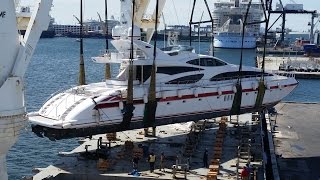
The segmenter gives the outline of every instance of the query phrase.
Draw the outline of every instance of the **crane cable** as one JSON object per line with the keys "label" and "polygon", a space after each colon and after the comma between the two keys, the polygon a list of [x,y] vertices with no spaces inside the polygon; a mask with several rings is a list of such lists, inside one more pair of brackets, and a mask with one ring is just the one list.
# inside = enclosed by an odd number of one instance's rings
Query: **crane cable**
{"label": "crane cable", "polygon": [[[109,48],[108,37],[109,32],[108,29],[109,28],[108,25],[108,5],[107,0],[105,0],[105,22],[104,26],[105,30],[105,42],[106,48],[105,53],[108,53]],[[108,63],[106,63],[105,66],[105,79],[110,79],[111,77],[111,65]]]}
{"label": "crane cable", "polygon": [[134,28],[135,7],[135,0],[132,0],[132,9],[131,28],[131,40],[130,55],[128,75],[128,79],[127,96],[126,101],[122,103],[124,103],[124,107],[122,110],[123,116],[123,120],[120,124],[119,126],[119,130],[126,130],[131,127],[130,126],[133,115],[133,112],[135,108],[133,102],[133,52],[134,54],[133,50],[134,46],[133,47]]}
{"label": "crane cable", "polygon": [[[266,50],[267,36],[269,23],[270,17],[271,14],[269,10],[270,10],[272,4],[272,0],[270,0],[270,2],[268,5],[266,1],[266,5],[264,6],[263,0],[261,0],[262,7],[264,12],[265,20],[265,28],[264,41],[262,66],[261,79],[259,80],[258,87],[258,92],[255,104],[255,108],[259,108],[262,106],[265,93],[266,89],[265,82],[265,76],[264,78],[265,72],[265,62]],[[268,11],[268,16],[266,15],[265,11]]]}
{"label": "crane cable", "polygon": [[153,54],[153,60],[151,74],[150,79],[150,83],[148,97],[148,101],[145,105],[143,120],[143,124],[144,128],[152,127],[155,128],[156,122],[155,124],[156,118],[157,101],[156,96],[156,57],[157,45],[158,27],[159,7],[159,0],[157,0],[156,3],[156,7],[155,26],[155,36]]}
{"label": "crane cable", "polygon": [[242,73],[243,56],[243,52],[244,40],[246,25],[248,19],[249,11],[251,6],[252,0],[250,0],[247,7],[244,21],[242,24],[242,35],[240,57],[240,62],[239,66],[238,75],[237,81],[235,85],[236,91],[234,96],[233,103],[231,108],[230,113],[231,114],[239,115],[240,113],[242,98],[242,87],[241,80],[243,72]]}
{"label": "crane cable", "polygon": [[[178,17],[176,8],[173,0],[172,1],[173,5],[176,17],[177,18],[178,24],[180,24],[179,17]],[[158,0],[157,0],[157,4],[158,2]]]}

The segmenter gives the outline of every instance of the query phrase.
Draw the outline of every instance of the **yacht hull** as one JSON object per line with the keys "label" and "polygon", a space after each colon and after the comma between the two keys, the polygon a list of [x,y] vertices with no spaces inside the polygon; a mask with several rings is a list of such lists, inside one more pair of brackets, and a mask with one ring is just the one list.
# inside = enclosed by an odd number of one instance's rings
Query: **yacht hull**
{"label": "yacht hull", "polygon": [[[72,138],[79,137],[86,137],[98,134],[117,132],[122,131],[123,128],[120,125],[120,123],[113,123],[115,124],[102,125],[83,128],[71,129],[58,129],[46,127],[39,125],[32,125],[32,131],[40,137],[46,137],[52,140],[56,140]],[[157,117],[155,123],[156,126],[187,122],[192,121],[196,121],[204,119],[214,118],[217,117],[233,115],[234,114],[230,114],[231,109],[224,109],[220,110],[204,112],[195,112],[187,114],[173,115],[171,116]],[[274,106],[279,103],[279,101],[267,104],[266,104],[258,108],[251,106],[241,108],[240,114],[254,112],[258,112],[263,110]],[[144,128],[142,118],[131,121],[130,126],[127,130],[137,129]]]}

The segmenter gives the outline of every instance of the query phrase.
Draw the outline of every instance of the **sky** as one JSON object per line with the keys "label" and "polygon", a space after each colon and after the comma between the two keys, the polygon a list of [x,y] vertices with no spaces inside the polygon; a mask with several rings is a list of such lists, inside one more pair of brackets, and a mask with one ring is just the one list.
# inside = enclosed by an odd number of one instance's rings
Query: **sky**
{"label": "sky", "polygon": [[[191,11],[193,0],[167,0],[167,2],[163,13],[166,24],[170,25],[177,24],[188,25],[190,18]],[[53,5],[52,9],[51,14],[55,19],[56,23],[61,24],[76,24],[77,22],[73,16],[74,15],[79,16],[79,12],[80,0],[53,0]],[[84,4],[84,19],[98,19],[97,12],[99,12],[104,19],[104,0],[83,0]],[[311,19],[311,15],[287,15],[286,27],[290,28],[294,31],[306,31],[310,28],[307,25]],[[298,4],[304,4],[304,10],[316,10],[320,13],[320,0],[282,0],[284,4],[295,2]],[[206,10],[204,1],[198,0],[196,6],[195,11],[194,20],[200,20],[203,11],[203,20],[209,20],[209,16]],[[120,13],[120,0],[108,0],[108,9],[109,19],[112,14],[116,19],[119,19]],[[214,8],[213,3],[219,0],[207,0],[208,3],[211,10]],[[33,0],[21,0],[22,3],[29,3]],[[150,6],[155,6],[155,0],[151,0]],[[272,22],[275,20],[278,15],[272,15]],[[274,7],[278,0],[273,0]],[[275,27],[279,27],[279,23],[277,23]],[[317,28],[320,29],[320,24]],[[162,25],[160,28],[164,26]]]}

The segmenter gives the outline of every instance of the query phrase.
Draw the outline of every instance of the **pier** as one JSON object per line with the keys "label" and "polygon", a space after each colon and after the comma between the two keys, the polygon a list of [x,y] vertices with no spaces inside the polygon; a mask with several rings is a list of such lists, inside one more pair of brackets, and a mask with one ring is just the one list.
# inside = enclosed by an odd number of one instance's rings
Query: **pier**
{"label": "pier", "polygon": [[[298,56],[304,55],[304,51],[302,50],[292,50],[292,49],[288,47],[289,48],[284,48],[276,47],[278,48],[269,47],[267,48],[266,49],[266,54],[269,55],[273,55],[282,56],[287,55],[285,56],[289,55],[293,56],[296,55],[294,56],[300,55]],[[258,47],[257,49],[257,53],[258,55],[262,55],[264,52],[264,48],[262,48]]]}
{"label": "pier", "polygon": [[[253,170],[251,175],[258,179],[263,179],[264,173],[262,144],[260,122],[257,115],[245,114],[245,115],[226,117],[187,123],[169,125],[157,127],[156,132],[156,137],[145,137],[143,133],[143,129],[134,130],[118,133],[110,139],[110,134],[94,136],[92,139],[85,139],[81,141],[81,145],[70,152],[60,152],[61,159],[57,163],[46,168],[38,168],[34,171],[39,172],[32,179],[37,180],[50,177],[54,179],[106,179],[129,179],[133,178],[146,179],[229,179],[234,179],[239,178],[243,167],[248,163],[252,166]],[[149,152],[154,152],[157,159],[154,173],[150,173],[145,148]],[[138,174],[133,173],[132,160],[134,154],[139,155]],[[160,154],[163,152],[165,156],[165,171],[159,171]],[[203,156],[206,149],[208,152],[208,167],[203,167]],[[98,152],[106,152],[106,159],[98,158],[94,155]],[[102,146],[98,149],[98,141],[101,137]],[[107,148],[110,141],[111,147]]]}
{"label": "pier", "polygon": [[[259,180],[267,176],[274,179],[317,179],[320,175],[320,169],[317,163],[320,159],[319,149],[320,139],[316,138],[320,133],[319,129],[320,124],[318,120],[320,104],[316,103],[303,103],[283,102],[275,106],[276,111],[261,116],[257,114],[247,114],[239,116],[225,117],[200,121],[196,123],[189,123],[161,126],[157,128],[156,137],[144,137],[142,129],[127,131],[117,134],[111,142],[107,159],[94,159],[94,154],[97,150],[98,140],[102,136],[102,144],[105,148],[109,143],[106,134],[95,136],[91,139],[80,140],[81,144],[70,152],[60,152],[61,159],[55,164],[45,168],[38,168],[33,171],[39,172],[32,179],[37,180],[44,179],[49,177],[53,179],[106,179],[130,179],[134,178],[147,179],[239,179],[242,167],[249,163],[253,169],[250,175]],[[154,173],[149,173],[149,165],[146,161],[143,150],[137,147],[142,146],[148,146],[149,152],[154,152],[157,157]],[[132,175],[132,152],[140,154],[138,169],[139,174]],[[165,153],[165,171],[159,171],[160,152]],[[203,154],[206,148],[208,152],[208,168],[203,168]],[[86,149],[88,153],[85,157]]]}
{"label": "pier", "polygon": [[281,179],[294,179],[298,180],[309,179],[319,179],[320,175],[320,169],[319,165],[320,157],[320,139],[316,137],[320,136],[320,127],[319,114],[320,104],[316,103],[281,103],[276,106],[278,114],[271,117],[272,130],[274,138],[275,151],[276,155]]}
{"label": "pier", "polygon": [[[313,57],[291,56],[266,56],[265,59],[265,69],[271,71],[275,72],[279,74],[288,75],[293,75],[298,79],[320,79],[320,58],[318,57]],[[258,56],[256,60],[256,63],[257,67],[261,68],[262,66],[262,57]]]}

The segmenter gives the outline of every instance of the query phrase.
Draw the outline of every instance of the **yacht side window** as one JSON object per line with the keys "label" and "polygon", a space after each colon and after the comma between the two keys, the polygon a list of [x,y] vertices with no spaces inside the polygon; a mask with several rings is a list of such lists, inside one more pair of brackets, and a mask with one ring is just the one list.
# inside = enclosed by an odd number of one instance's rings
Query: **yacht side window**
{"label": "yacht side window", "polygon": [[197,82],[201,80],[204,75],[205,74],[197,74],[195,75],[191,75],[178,78],[170,81],[165,84],[192,84]]}
{"label": "yacht side window", "polygon": [[158,67],[157,69],[157,73],[172,75],[176,74],[189,72],[202,70],[204,69],[199,68],[184,66],[169,66],[171,67],[167,66],[166,67],[162,66],[164,67]]}
{"label": "yacht side window", "polygon": [[213,67],[214,66],[222,66],[226,65],[226,63],[214,58],[199,58],[201,59],[196,59],[188,61],[187,63],[189,64],[196,65]]}

